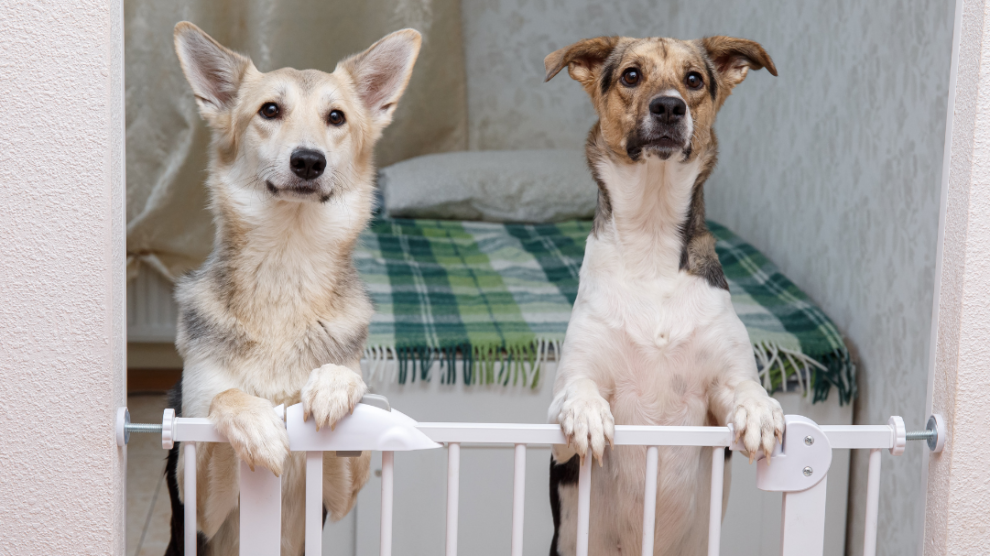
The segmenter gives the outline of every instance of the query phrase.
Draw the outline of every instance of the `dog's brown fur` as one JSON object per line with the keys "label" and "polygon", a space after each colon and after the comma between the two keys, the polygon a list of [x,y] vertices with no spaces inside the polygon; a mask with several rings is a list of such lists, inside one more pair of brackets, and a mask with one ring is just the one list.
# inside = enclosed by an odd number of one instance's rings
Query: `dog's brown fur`
{"label": "dog's brown fur", "polygon": [[[175,29],[176,50],[201,112],[213,133],[208,183],[217,230],[214,250],[204,265],[179,282],[176,295],[180,311],[177,346],[184,360],[180,408],[185,417],[209,417],[230,443],[207,444],[197,450],[198,524],[209,555],[238,553],[238,459],[283,477],[282,554],[302,553],[304,501],[303,456],[289,452],[286,432],[272,407],[302,403],[306,420],[312,417],[318,427],[332,426],[352,409],[366,391],[359,363],[373,309],[350,256],[371,214],[374,184],[373,150],[408,82],[420,45],[420,34],[409,29],[390,34],[364,52],[342,61],[333,73],[285,68],[262,74],[248,58],[227,49],[190,23],[182,22]],[[348,513],[368,475],[370,453],[354,458],[337,458],[331,452],[324,456],[324,508],[335,521]],[[323,157],[323,167],[314,175],[292,166],[300,150]],[[169,457],[169,485],[172,492],[184,470],[177,451]],[[175,525],[169,554],[182,553]],[[174,516],[182,512],[178,491],[172,493]]]}
{"label": "dog's brown fur", "polygon": [[[712,284],[728,289],[714,250],[714,241],[705,224],[703,185],[716,165],[718,146],[713,127],[717,113],[734,87],[744,80],[749,70],[766,68],[773,75],[778,75],[772,60],[758,43],[745,39],[717,36],[693,41],[659,38],[636,39],[623,37],[601,37],[584,40],[549,54],[545,60],[547,81],[566,67],[571,77],[579,82],[590,96],[600,120],[591,129],[586,144],[586,152],[591,172],[599,186],[599,199],[595,220],[595,233],[612,216],[609,194],[597,170],[598,162],[604,157],[614,157],[630,165],[640,160],[643,151],[636,133],[652,99],[661,91],[673,89],[681,95],[690,108],[694,123],[690,146],[682,152],[685,162],[697,158],[702,161],[702,169],[696,181],[690,212],[682,230],[684,239],[681,266],[689,272],[704,277]],[[630,68],[638,70],[642,77],[635,86],[623,86],[621,75]],[[685,78],[691,71],[700,74],[704,80],[703,87],[692,89],[686,85]]]}

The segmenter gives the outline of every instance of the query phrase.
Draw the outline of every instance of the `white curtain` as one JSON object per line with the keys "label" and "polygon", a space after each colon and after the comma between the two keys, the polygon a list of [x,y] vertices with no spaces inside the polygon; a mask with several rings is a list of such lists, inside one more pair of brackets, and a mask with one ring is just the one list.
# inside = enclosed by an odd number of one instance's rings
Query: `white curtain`
{"label": "white curtain", "polygon": [[206,208],[205,173],[209,135],[196,110],[194,100],[180,69],[172,44],[173,27],[179,20],[191,21],[228,47],[250,56],[261,72],[287,66],[332,71],[341,58],[360,51],[391,31],[410,26],[424,34],[424,44],[409,86],[392,123],[377,148],[376,161],[379,167],[422,154],[466,149],[467,117],[460,0],[125,0],[126,61],[127,217],[128,276],[133,279],[141,264],[149,265],[171,280],[200,265],[212,248],[213,224]]}

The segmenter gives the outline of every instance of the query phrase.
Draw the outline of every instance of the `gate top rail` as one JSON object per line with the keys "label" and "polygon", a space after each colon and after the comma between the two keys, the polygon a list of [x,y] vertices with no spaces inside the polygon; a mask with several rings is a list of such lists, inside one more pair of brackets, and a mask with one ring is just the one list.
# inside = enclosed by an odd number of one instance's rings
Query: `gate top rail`
{"label": "gate top rail", "polygon": [[[458,492],[461,444],[514,444],[515,462],[513,505],[512,556],[522,556],[526,445],[566,444],[566,440],[558,424],[466,423],[420,423],[393,409],[381,396],[368,396],[332,429],[317,430],[313,422],[304,422],[301,404],[274,408],[287,430],[291,451],[306,452],[305,521],[305,555],[318,556],[322,550],[323,452],[336,451],[338,456],[349,457],[368,450],[382,451],[381,556],[391,556],[394,467],[393,452],[437,448],[448,444],[447,527],[447,556],[457,555]],[[880,469],[880,449],[889,449],[894,456],[903,453],[908,440],[926,440],[932,452],[941,451],[947,435],[944,420],[936,414],[930,417],[925,431],[907,433],[901,417],[891,417],[886,425],[820,425],[805,417],[786,414],[784,438],[774,449],[772,469],[762,453],[757,455],[757,488],[784,493],[781,542],[783,556],[821,556],[824,542],[826,484],[833,449],[870,449],[869,461],[864,556],[875,555]],[[659,446],[690,446],[738,449],[733,427],[649,426],[616,425],[613,444],[646,447],[646,469],[643,514],[642,556],[653,555]],[[281,518],[281,479],[265,469],[254,471],[242,463],[240,467],[240,555],[275,554],[280,548]],[[172,449],[176,442],[185,442],[182,455],[185,467],[196,467],[197,442],[227,442],[208,418],[177,418],[173,409],[164,410],[162,425],[132,424],[126,408],[119,408],[116,429],[118,446],[125,446],[131,432],[160,432],[164,449]],[[724,457],[716,448],[711,455],[711,479],[708,556],[718,556],[720,547]],[[589,546],[592,457],[580,462],[577,507],[577,556],[588,556]],[[195,553],[197,540],[196,473],[184,473],[184,538],[186,553]]]}
{"label": "gate top rail", "polygon": [[[552,424],[429,422],[418,422],[391,408],[383,397],[369,395],[356,407],[353,415],[345,416],[333,430],[314,431],[312,424],[303,423],[300,403],[285,410],[281,405],[275,410],[285,422],[290,436],[290,450],[295,451],[351,451],[358,450],[399,451],[437,448],[441,444],[507,444],[546,445],[567,444],[559,425]],[[903,450],[908,440],[925,440],[933,453],[941,452],[947,435],[944,420],[940,415],[931,415],[925,431],[907,432],[900,417],[891,417],[887,425],[819,425],[833,449],[889,449],[898,456]],[[614,445],[728,447],[736,451],[733,426],[657,426],[615,425]],[[116,428],[117,444],[123,446],[128,442],[130,433],[162,433],[163,448],[168,449],[177,441],[198,442],[227,442],[226,438],[218,433],[209,419],[176,417],[174,409],[165,409],[162,424],[131,423],[127,407],[118,408]]]}

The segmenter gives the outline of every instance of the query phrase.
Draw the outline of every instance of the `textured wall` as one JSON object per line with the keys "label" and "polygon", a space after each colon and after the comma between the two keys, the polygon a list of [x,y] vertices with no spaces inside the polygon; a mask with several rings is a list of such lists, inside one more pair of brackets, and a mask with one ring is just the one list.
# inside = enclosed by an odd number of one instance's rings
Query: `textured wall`
{"label": "textured wall", "polygon": [[932,329],[937,338],[930,394],[933,411],[945,415],[950,433],[944,452],[930,459],[924,553],[928,556],[956,554],[985,554],[990,543],[990,530],[985,523],[990,500],[990,484],[985,477],[990,448],[985,436],[990,423],[990,383],[987,379],[987,362],[990,358],[990,304],[986,299],[990,286],[990,190],[986,186],[990,181],[990,90],[990,8],[985,0],[965,0],[957,14],[958,43],[955,91],[950,136],[951,151],[943,195],[944,227],[937,274],[940,278],[936,327]]}
{"label": "textured wall", "polygon": [[124,403],[124,242],[122,10],[120,0],[4,2],[0,14],[0,96],[3,100],[0,144],[0,416],[0,553],[19,555],[90,554],[123,554],[124,461],[113,439],[113,408]]}
{"label": "textured wall", "polygon": [[[480,149],[579,147],[594,119],[584,92],[564,74],[543,85],[543,56],[580,38],[605,34],[658,35],[693,38],[708,34],[730,34],[760,41],[774,58],[781,77],[754,71],[724,106],[717,125],[723,155],[707,189],[710,216],[727,224],[766,253],[834,319],[858,355],[861,369],[857,422],[883,424],[892,413],[904,416],[909,428],[924,425],[928,351],[953,9],[953,0],[922,2],[881,1],[775,2],[756,0],[742,2],[692,1],[601,3],[593,0],[464,0],[471,148]],[[920,542],[923,506],[922,449],[913,445],[901,459],[885,456],[880,515],[879,554],[896,555],[915,553]],[[866,454],[854,457],[850,521],[852,555],[861,551]]]}

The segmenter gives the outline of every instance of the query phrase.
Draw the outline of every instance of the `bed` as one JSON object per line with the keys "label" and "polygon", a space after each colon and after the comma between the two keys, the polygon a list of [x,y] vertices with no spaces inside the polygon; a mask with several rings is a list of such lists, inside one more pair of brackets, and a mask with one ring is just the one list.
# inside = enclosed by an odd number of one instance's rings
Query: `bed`
{"label": "bed", "polygon": [[[559,352],[577,291],[578,274],[591,222],[583,219],[546,224],[504,224],[488,222],[376,218],[362,237],[354,259],[376,306],[365,355],[368,379],[401,384],[437,380],[442,384],[489,385],[535,388],[541,383],[541,368]],[[748,330],[762,382],[769,392],[794,388],[811,394],[813,401],[824,401],[833,390],[843,405],[855,396],[855,367],[833,321],[760,252],[722,224],[708,222],[730,287],[733,304]]]}

